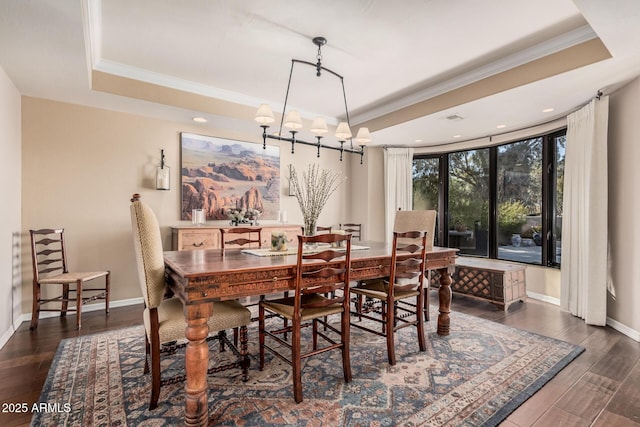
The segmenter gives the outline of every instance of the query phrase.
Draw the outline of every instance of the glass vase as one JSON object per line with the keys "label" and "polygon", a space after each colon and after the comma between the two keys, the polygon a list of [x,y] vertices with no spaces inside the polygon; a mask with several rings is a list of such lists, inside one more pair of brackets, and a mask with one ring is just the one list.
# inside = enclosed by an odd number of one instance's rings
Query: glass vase
{"label": "glass vase", "polygon": [[304,235],[308,236],[312,236],[316,234],[316,228],[317,218],[304,217]]}
{"label": "glass vase", "polygon": [[[316,228],[317,218],[304,217],[304,236],[314,236],[316,233]],[[304,243],[304,252],[315,250],[317,246],[315,243]]]}

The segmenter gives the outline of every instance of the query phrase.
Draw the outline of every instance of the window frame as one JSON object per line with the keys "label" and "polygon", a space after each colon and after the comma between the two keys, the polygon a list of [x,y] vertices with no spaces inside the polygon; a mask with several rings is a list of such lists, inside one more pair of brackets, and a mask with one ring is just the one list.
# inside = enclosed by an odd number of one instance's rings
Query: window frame
{"label": "window frame", "polygon": [[[454,150],[446,152],[414,155],[414,159],[438,159],[439,182],[438,201],[438,241],[444,246],[448,247],[450,243],[448,233],[445,231],[449,229],[449,154],[489,148],[489,180],[488,259],[504,260],[498,257],[498,239],[497,232],[498,210],[497,202],[498,196],[498,147],[516,143],[535,138],[542,138],[542,210],[541,214],[542,236],[542,254],[540,263],[534,263],[521,261],[505,260],[511,262],[521,262],[525,264],[559,269],[562,262],[557,262],[554,252],[556,250],[554,242],[554,219],[557,213],[556,209],[557,160],[555,156],[555,148],[556,139],[566,135],[566,127],[550,133],[539,135],[532,135],[496,145],[475,147],[462,150]],[[464,256],[475,256],[470,254]]]}

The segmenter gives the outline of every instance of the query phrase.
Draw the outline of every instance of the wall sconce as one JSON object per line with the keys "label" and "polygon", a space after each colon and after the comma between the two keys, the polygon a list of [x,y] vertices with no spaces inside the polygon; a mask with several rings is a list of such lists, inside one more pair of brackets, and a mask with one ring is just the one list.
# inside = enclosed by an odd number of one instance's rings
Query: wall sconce
{"label": "wall sconce", "polygon": [[165,164],[164,150],[162,148],[161,153],[161,160],[160,164],[156,168],[156,190],[170,190],[170,167]]}

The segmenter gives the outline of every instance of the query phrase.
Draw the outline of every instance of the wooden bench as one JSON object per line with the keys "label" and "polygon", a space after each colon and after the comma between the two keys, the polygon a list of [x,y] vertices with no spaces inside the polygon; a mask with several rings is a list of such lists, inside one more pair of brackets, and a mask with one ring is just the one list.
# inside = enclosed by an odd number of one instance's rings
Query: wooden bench
{"label": "wooden bench", "polygon": [[[451,288],[453,293],[488,301],[506,311],[511,304],[518,301],[524,302],[526,298],[525,265],[478,258],[459,258],[456,261],[455,273],[451,274],[452,282]],[[433,270],[431,277],[431,285],[437,287],[439,283],[439,274]]]}

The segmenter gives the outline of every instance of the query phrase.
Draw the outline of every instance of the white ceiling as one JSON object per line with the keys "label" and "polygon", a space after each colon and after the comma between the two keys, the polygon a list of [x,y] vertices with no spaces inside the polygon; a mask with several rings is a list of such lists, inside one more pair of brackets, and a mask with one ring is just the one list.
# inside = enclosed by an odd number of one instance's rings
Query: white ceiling
{"label": "white ceiling", "polygon": [[[401,0],[339,0],[286,2],[269,0],[184,0],[0,0],[0,65],[22,94],[192,123],[193,115],[210,119],[203,127],[223,127],[238,131],[260,132],[251,114],[244,116],[218,114],[143,100],[92,89],[91,69],[256,108],[262,102],[270,103],[276,112],[282,109],[292,58],[316,62],[316,48],[310,40],[317,35],[329,39],[322,51],[322,65],[343,75],[350,116],[353,127],[504,71],[591,39],[600,38],[613,57],[404,122],[398,119],[375,130],[372,145],[431,145],[473,139],[520,129],[560,117],[589,101],[599,89],[609,93],[640,74],[640,0]],[[301,109],[310,120],[315,114],[336,118],[345,114],[339,81],[326,72],[318,79],[313,68],[296,64],[287,109]],[[446,120],[451,115],[461,116],[462,120]],[[552,113],[542,113],[543,108],[555,108]]]}

